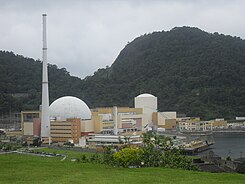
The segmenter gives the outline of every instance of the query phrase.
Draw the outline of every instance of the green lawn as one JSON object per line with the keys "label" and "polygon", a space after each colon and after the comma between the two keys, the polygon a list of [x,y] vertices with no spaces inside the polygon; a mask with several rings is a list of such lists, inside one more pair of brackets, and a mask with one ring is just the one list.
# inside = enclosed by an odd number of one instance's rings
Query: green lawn
{"label": "green lawn", "polygon": [[232,184],[230,183],[239,184],[245,184],[245,175],[237,174],[217,174],[170,169],[162,168],[150,168],[132,169],[116,168],[104,165],[94,164],[86,164],[78,162],[60,161],[60,158],[45,158],[36,156],[13,154],[6,154],[4,155],[0,155],[0,183],[6,184],[9,183],[21,183],[25,184],[40,183],[54,183],[63,184],[70,183],[74,184],[78,183],[91,184],[105,184],[109,183],[114,184],[122,184],[126,183],[139,184],[144,184],[151,183],[149,184],[162,183],[173,183],[180,184],[184,183],[197,184],[213,184],[211,183],[220,184]]}
{"label": "green lawn", "polygon": [[89,155],[93,154],[94,153],[86,152],[77,151],[69,150],[56,149],[52,148],[42,148],[40,149],[36,149],[35,152],[42,152],[51,153],[60,154],[64,154],[68,156],[70,158],[80,158],[82,154],[84,154],[88,156]]}

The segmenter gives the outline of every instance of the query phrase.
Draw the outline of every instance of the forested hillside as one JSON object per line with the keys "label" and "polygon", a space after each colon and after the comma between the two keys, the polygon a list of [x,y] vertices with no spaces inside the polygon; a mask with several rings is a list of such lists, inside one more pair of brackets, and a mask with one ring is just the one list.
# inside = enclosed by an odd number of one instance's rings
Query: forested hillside
{"label": "forested hillside", "polygon": [[159,111],[175,110],[181,113],[185,113],[190,116],[200,116],[206,119],[221,117],[231,118],[235,116],[245,116],[245,79],[244,75],[245,67],[245,41],[238,38],[215,33],[213,34],[207,33],[196,28],[184,27],[179,28],[175,28],[170,31],[155,32],[151,34],[140,36],[126,46],[121,52],[113,64],[110,68],[98,70],[95,75],[84,80],[83,89],[84,98],[96,106],[117,105],[133,105],[133,98],[137,95],[144,92],[151,93],[158,97],[159,107]]}
{"label": "forested hillside", "polygon": [[[85,101],[90,107],[111,106],[115,105],[122,106],[133,106],[134,97],[142,93],[150,93],[158,97],[158,103],[159,111],[167,111],[174,110],[180,113],[185,113],[190,116],[199,116],[206,119],[218,117],[232,118],[236,116],[245,116],[245,79],[244,75],[245,67],[245,41],[236,37],[226,36],[218,33],[210,34],[196,28],[184,27],[180,27],[168,31],[156,32],[138,37],[130,43],[122,50],[112,66],[104,69],[98,69],[93,76],[89,76],[82,80],[76,77],[71,77],[65,68],[59,69],[54,65],[49,65],[49,72],[50,102],[61,96],[68,95],[73,95],[78,97]],[[0,112],[8,112],[10,108],[17,111],[24,109],[37,109],[41,100],[41,62],[21,56],[15,55],[11,52],[0,52]]]}
{"label": "forested hillside", "polygon": [[[41,88],[42,66],[41,62],[12,53],[13,52],[0,51],[0,113],[4,114],[17,111],[38,109],[41,102]],[[79,96],[81,92],[81,79],[76,77],[71,77],[65,68],[58,69],[56,65],[48,65],[49,75],[49,82],[50,98],[50,102],[59,97],[65,95],[72,95]]]}

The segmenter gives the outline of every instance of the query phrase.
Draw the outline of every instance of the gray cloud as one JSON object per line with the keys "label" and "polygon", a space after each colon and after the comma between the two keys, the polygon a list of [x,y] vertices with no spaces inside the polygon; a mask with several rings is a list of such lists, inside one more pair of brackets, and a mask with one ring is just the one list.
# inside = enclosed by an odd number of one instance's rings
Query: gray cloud
{"label": "gray cloud", "polygon": [[209,32],[217,32],[245,38],[245,26],[243,22],[245,2],[241,0],[230,1],[222,0],[215,1],[209,0],[172,0],[174,1],[160,0],[147,1],[141,0],[85,0],[81,1],[75,0],[71,1],[59,0],[48,1],[48,0],[39,1],[35,0],[14,0],[10,1],[0,0],[0,22],[1,26],[0,33],[0,50],[6,50],[13,51],[18,54],[37,59],[41,58],[42,36],[42,13],[48,13],[48,54],[49,62],[57,65],[60,67],[66,67],[68,71],[72,74],[83,78],[87,75],[92,75],[94,71],[107,65],[111,65],[128,41],[131,41],[138,36],[155,31],[168,30],[174,27],[187,25],[197,27]]}

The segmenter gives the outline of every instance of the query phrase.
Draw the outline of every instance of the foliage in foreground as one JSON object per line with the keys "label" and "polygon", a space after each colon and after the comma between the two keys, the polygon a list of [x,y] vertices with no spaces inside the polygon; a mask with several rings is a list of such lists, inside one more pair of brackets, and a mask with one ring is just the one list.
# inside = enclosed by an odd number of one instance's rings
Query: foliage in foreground
{"label": "foliage in foreground", "polygon": [[144,149],[138,148],[126,147],[128,148],[123,148],[123,149],[113,154],[113,159],[116,164],[120,166],[126,167],[133,166],[138,166],[142,165],[142,157],[144,153],[143,150]]}
{"label": "foliage in foreground", "polygon": [[7,151],[14,151],[22,147],[20,146],[22,145],[15,143],[10,143],[12,142],[6,143],[1,143],[0,141],[0,150]]}
{"label": "foliage in foreground", "polygon": [[111,146],[104,147],[104,152],[102,156],[95,155],[89,158],[84,155],[80,158],[84,162],[93,162],[102,163],[114,166],[129,167],[158,167],[179,168],[189,170],[197,170],[197,167],[192,164],[192,159],[187,157],[183,155],[183,149],[180,147],[176,147],[174,146],[171,138],[163,136],[150,133],[145,133],[147,134],[143,134],[143,146],[138,148],[133,147],[133,145],[128,144],[124,147],[118,149],[118,150]]}

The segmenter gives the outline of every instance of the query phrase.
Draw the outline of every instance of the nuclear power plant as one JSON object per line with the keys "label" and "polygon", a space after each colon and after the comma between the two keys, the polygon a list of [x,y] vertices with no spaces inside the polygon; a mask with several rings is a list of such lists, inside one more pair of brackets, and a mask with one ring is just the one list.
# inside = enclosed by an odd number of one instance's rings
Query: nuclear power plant
{"label": "nuclear power plant", "polygon": [[126,141],[130,136],[130,144],[137,144],[142,143],[142,133],[149,131],[157,132],[160,133],[168,131],[176,131],[177,129],[181,132],[190,131],[204,131],[211,130],[215,127],[226,126],[227,122],[221,119],[213,121],[209,121],[203,122],[198,118],[185,117],[177,118],[176,112],[159,112],[158,107],[158,98],[152,94],[146,93],[140,94],[134,98],[134,107],[120,107],[116,106],[108,107],[103,107],[90,109],[88,105],[85,103],[86,99],[82,100],[76,97],[70,96],[65,96],[57,99],[49,105],[49,92],[47,58],[47,39],[46,22],[47,14],[42,14],[43,26],[43,45],[42,52],[43,56],[42,89],[42,104],[40,110],[34,111],[21,111],[21,117],[22,137],[32,140],[37,137],[42,139],[43,144],[58,144],[60,145],[70,143],[82,147],[95,148],[106,145],[116,144],[120,144]]}
{"label": "nuclear power plant", "polygon": [[[71,142],[78,146],[93,148],[104,145],[113,144],[119,144],[120,140],[124,140],[125,137],[130,136],[131,141],[132,144],[141,142],[141,135],[143,132],[155,130],[159,129],[163,130],[174,129],[176,128],[176,112],[157,112],[157,97],[150,94],[141,94],[135,98],[135,105],[133,108],[127,107],[103,107],[90,109],[86,103],[80,99],[75,97],[69,96],[62,97],[56,100],[49,106],[50,134],[50,139],[53,144],[63,144],[67,142]],[[29,137],[40,136],[40,119],[42,124],[41,116],[41,111],[22,111],[22,131],[24,137]],[[43,142],[48,144],[48,141]]]}
{"label": "nuclear power plant", "polygon": [[176,127],[176,112],[158,112],[157,99],[154,95],[145,93],[139,95],[134,99],[135,103],[134,108],[126,107],[107,107],[91,109],[88,106],[84,101],[76,97],[70,96],[65,96],[55,100],[49,107],[49,93],[48,78],[47,55],[47,39],[46,22],[47,14],[42,14],[43,26],[43,41],[42,56],[43,60],[42,81],[42,100],[41,111],[21,111],[22,133],[24,138],[40,137],[44,143],[63,144],[67,142],[70,142],[83,147],[94,147],[107,144],[115,144],[119,143],[119,139],[130,135],[132,143],[139,143],[141,135],[144,132],[159,128],[164,129],[171,129]]}

